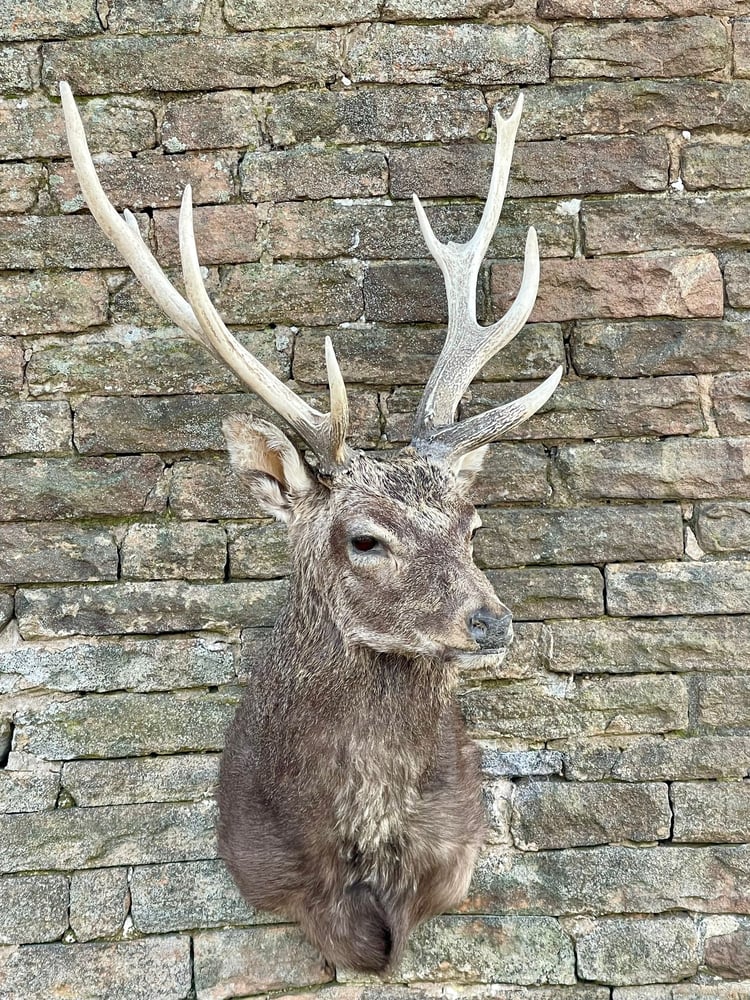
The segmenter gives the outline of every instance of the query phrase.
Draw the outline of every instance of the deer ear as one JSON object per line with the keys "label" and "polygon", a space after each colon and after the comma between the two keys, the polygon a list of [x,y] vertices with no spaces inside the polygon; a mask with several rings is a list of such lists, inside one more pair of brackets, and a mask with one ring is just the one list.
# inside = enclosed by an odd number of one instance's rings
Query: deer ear
{"label": "deer ear", "polygon": [[289,522],[292,518],[294,502],[300,497],[316,489],[317,484],[310,470],[289,438],[271,423],[245,415],[234,415],[223,421],[222,429],[227,443],[232,469],[248,484],[263,509],[280,521]]}
{"label": "deer ear", "polygon": [[472,486],[476,477],[481,470],[489,445],[484,445],[458,457],[451,465],[459,489],[462,494],[468,493]]}

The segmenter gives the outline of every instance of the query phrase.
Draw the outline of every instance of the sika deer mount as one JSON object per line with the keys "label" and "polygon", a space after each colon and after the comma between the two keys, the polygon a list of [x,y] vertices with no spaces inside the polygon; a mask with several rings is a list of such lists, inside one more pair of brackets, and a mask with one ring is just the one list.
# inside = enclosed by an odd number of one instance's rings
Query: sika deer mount
{"label": "sika deer mount", "polygon": [[275,425],[248,416],[230,418],[223,424],[232,464],[268,512],[288,524],[293,569],[288,602],[277,623],[267,655],[257,663],[228,735],[221,768],[219,850],[249,903],[294,918],[330,963],[382,973],[397,963],[412,928],[426,918],[456,906],[464,896],[484,830],[477,751],[468,738],[453,692],[457,663],[503,657],[512,638],[511,615],[472,560],[472,536],[480,522],[467,494],[489,443],[534,413],[556,389],[562,368],[524,397],[457,424],[457,405],[477,373],[523,327],[535,300],[539,271],[536,232],[528,231],[521,291],[503,318],[485,329],[476,323],[476,278],[500,215],[522,103],[507,121],[496,115],[497,147],[487,203],[475,235],[467,244],[438,243],[417,197],[413,198],[423,235],[445,278],[449,312],[447,338],[420,402],[412,442],[387,462],[347,446],[348,398],[330,340],[325,345],[331,413],[314,410],[260,364],[230,333],[211,303],[201,278],[193,232],[190,188],[185,190],[180,215],[180,246],[187,301],[171,285],[141,237],[132,214],[118,215],[99,185],[70,87],[60,84],[72,158],[90,211],[156,302],[180,329],[206,346],[300,435],[318,460],[312,466]]}

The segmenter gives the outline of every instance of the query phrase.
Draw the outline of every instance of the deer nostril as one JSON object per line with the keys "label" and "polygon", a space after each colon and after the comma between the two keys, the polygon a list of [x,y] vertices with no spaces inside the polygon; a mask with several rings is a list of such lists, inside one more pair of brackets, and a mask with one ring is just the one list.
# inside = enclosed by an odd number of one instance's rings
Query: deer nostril
{"label": "deer nostril", "polygon": [[482,648],[492,648],[509,645],[513,640],[512,616],[508,613],[499,618],[487,609],[481,608],[467,617],[467,627],[470,635]]}

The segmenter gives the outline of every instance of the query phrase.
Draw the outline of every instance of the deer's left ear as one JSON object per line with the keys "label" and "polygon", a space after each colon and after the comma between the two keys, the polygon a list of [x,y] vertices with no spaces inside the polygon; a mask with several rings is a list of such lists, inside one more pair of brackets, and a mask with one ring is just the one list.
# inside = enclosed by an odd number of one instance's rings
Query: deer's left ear
{"label": "deer's left ear", "polygon": [[477,475],[481,470],[489,445],[483,445],[451,461],[451,468],[455,476],[459,489],[462,494],[468,493],[472,486]]}
{"label": "deer's left ear", "polygon": [[291,520],[295,501],[318,488],[315,478],[292,442],[277,428],[271,423],[245,415],[234,415],[223,421],[222,429],[227,443],[232,469],[249,484],[252,492],[264,510],[280,521],[287,522]]}

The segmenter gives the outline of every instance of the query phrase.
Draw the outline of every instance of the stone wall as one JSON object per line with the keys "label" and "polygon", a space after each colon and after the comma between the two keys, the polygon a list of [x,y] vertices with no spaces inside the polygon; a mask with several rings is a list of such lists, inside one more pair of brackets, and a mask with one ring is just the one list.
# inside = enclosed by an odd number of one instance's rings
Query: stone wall
{"label": "stone wall", "polygon": [[[227,0],[0,1],[0,811],[0,998],[224,998],[280,991],[343,1000],[450,995],[515,1000],[748,1000],[750,992],[750,289],[750,3],[682,0]],[[406,441],[417,398],[440,344],[445,314],[441,277],[422,244],[409,196],[419,192],[440,237],[466,238],[477,220],[492,161],[491,110],[526,96],[507,204],[480,281],[482,315],[497,316],[517,287],[526,226],[538,227],[543,260],[540,294],[531,325],[481,375],[463,409],[467,415],[566,365],[565,382],[544,411],[494,446],[477,491],[484,518],[475,553],[519,621],[517,644],[499,676],[465,678],[462,697],[470,728],[485,747],[486,793],[494,827],[465,907],[420,929],[390,986],[363,983],[339,970],[335,981],[295,928],[246,909],[215,855],[213,792],[223,734],[257,649],[284,598],[285,542],[228,472],[219,428],[223,415],[256,407],[228,374],[166,324],[83,209],[67,150],[55,81],[66,77],[77,94],[105,187],[119,207],[130,206],[163,265],[177,269],[176,210],[184,183],[193,183],[199,248],[214,299],[246,345],[311,399],[324,399],[323,336],[330,332],[352,391],[356,445],[381,449]]]}

